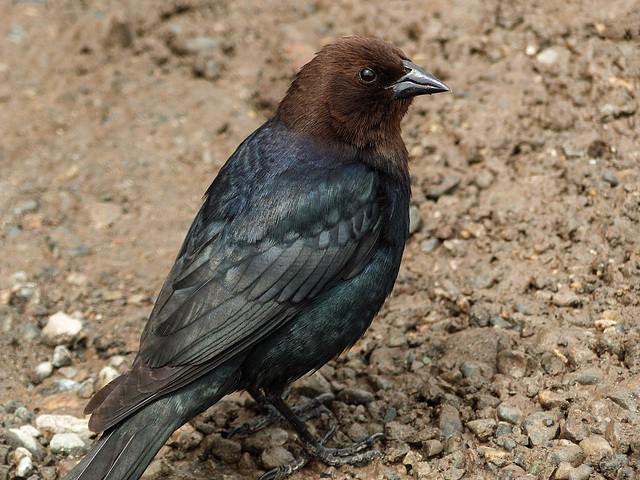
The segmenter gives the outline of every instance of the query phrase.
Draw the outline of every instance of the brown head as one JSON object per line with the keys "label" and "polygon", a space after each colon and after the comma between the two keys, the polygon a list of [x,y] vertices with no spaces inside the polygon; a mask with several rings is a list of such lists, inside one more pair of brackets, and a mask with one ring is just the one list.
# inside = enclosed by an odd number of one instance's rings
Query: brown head
{"label": "brown head", "polygon": [[389,43],[377,39],[357,37],[344,37],[322,48],[313,59],[301,69],[278,108],[276,116],[291,129],[318,137],[329,142],[336,142],[363,150],[374,150],[381,153],[399,149],[405,152],[400,133],[400,124],[414,96],[449,91],[447,86],[408,60],[401,50]]}

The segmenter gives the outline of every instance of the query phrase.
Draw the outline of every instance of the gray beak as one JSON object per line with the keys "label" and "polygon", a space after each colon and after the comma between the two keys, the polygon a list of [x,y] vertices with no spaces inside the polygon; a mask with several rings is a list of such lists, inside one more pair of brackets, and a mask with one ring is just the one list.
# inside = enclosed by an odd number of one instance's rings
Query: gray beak
{"label": "gray beak", "polygon": [[393,88],[393,99],[407,98],[419,95],[431,94],[450,91],[449,87],[435,77],[413,63],[407,60],[403,60],[403,65],[407,73],[388,88]]}

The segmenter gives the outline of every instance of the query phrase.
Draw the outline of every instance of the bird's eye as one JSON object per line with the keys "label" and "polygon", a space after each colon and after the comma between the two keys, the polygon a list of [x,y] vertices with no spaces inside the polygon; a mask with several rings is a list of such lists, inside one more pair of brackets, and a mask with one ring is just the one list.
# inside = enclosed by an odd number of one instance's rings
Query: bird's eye
{"label": "bird's eye", "polygon": [[371,83],[375,81],[377,77],[376,73],[370,68],[366,67],[363,67],[359,72],[359,77],[363,82],[367,83]]}

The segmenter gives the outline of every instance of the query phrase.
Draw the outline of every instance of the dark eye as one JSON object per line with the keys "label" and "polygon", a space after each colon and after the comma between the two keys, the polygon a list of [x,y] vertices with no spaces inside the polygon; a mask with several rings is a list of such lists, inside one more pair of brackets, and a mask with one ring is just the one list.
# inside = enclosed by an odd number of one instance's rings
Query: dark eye
{"label": "dark eye", "polygon": [[363,67],[359,72],[359,77],[363,82],[367,83],[371,83],[375,81],[377,77],[376,73],[370,68],[366,67]]}

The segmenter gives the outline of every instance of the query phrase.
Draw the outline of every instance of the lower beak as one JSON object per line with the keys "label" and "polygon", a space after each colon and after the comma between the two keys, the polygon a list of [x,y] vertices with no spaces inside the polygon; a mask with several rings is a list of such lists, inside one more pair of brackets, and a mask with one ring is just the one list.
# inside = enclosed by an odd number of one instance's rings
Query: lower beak
{"label": "lower beak", "polygon": [[403,65],[407,73],[389,87],[393,89],[393,99],[407,98],[419,95],[431,94],[450,91],[449,87],[435,77],[413,63],[407,60],[403,60]]}

